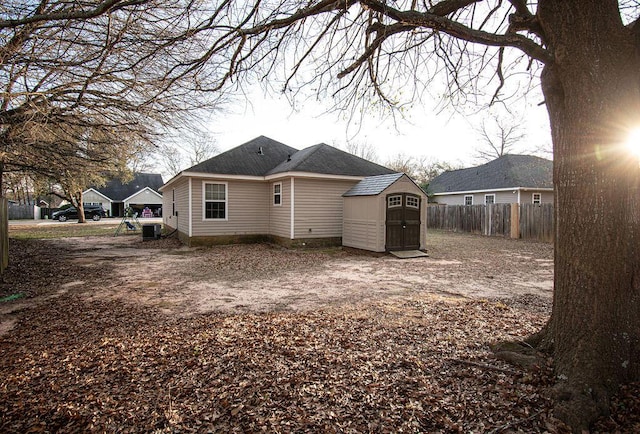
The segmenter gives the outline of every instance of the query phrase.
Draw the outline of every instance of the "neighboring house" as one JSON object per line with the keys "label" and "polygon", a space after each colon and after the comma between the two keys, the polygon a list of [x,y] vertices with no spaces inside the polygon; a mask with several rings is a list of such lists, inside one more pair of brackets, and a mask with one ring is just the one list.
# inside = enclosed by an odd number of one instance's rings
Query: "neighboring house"
{"label": "neighboring house", "polygon": [[456,205],[477,205],[495,203],[531,203],[536,204],[553,203],[553,161],[538,157],[523,155],[505,155],[497,159],[479,166],[451,171],[447,171],[436,177],[429,183],[428,192],[433,195],[433,200],[439,204]]}
{"label": "neighboring house", "polygon": [[[261,136],[181,172],[162,187],[164,216],[163,221],[168,230],[177,230],[179,238],[188,245],[218,244],[267,240],[286,245],[340,245],[348,236],[343,235],[343,227],[349,230],[354,226],[343,219],[343,211],[352,198],[342,196],[368,177],[394,174],[392,170],[322,143],[300,151],[266,137]],[[395,191],[393,184],[407,187],[402,193],[413,194],[417,199],[423,216],[422,204],[426,202],[426,195],[403,174],[395,174],[395,179],[386,186],[391,191]],[[378,210],[373,206],[369,219],[378,219]],[[419,233],[423,233],[427,223],[424,218]],[[424,236],[416,243],[424,249]],[[366,220],[366,216],[354,216],[354,220]],[[367,248],[368,244],[362,243],[355,247]],[[394,199],[396,209],[401,204]],[[380,190],[376,195],[387,194]]]}
{"label": "neighboring house", "polygon": [[115,217],[120,217],[124,216],[125,208],[130,207],[141,216],[146,207],[150,210],[154,216],[162,216],[162,195],[158,192],[163,183],[161,174],[147,173],[135,173],[131,181],[124,183],[117,179],[109,180],[104,187],[93,187],[83,192],[83,203],[89,205],[101,205],[110,216]]}

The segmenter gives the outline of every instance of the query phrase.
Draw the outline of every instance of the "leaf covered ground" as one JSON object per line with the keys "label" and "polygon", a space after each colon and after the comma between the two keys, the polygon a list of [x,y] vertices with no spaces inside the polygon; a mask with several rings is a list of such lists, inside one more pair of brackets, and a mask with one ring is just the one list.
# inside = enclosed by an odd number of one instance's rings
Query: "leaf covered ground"
{"label": "leaf covered ground", "polygon": [[[553,418],[551,395],[553,375],[545,362],[532,371],[524,371],[494,358],[488,346],[495,341],[520,339],[539,329],[549,316],[549,299],[535,295],[494,298],[466,298],[425,290],[387,298],[377,297],[350,303],[328,304],[307,310],[225,311],[175,315],[149,304],[138,303],[136,297],[90,297],[99,285],[86,284],[114,276],[114,261],[107,261],[100,267],[85,267],[72,260],[74,246],[52,255],[41,241],[11,241],[12,264],[0,285],[0,297],[22,292],[23,298],[0,302],[0,314],[15,321],[0,337],[0,432],[443,432],[566,432],[562,425]],[[599,421],[596,432],[639,432],[640,423],[637,385],[630,385],[612,402],[612,415]],[[218,259],[214,266],[231,276],[236,274],[237,262]],[[61,282],[84,282],[61,291]],[[271,249],[273,260],[282,261],[277,249]],[[174,250],[175,245],[167,244],[159,247]]]}

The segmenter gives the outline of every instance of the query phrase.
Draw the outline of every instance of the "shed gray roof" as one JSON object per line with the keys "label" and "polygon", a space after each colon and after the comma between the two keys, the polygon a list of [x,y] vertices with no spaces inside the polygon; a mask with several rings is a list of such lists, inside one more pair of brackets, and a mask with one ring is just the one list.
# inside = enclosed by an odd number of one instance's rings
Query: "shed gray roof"
{"label": "shed gray roof", "polygon": [[373,176],[365,178],[345,193],[344,192],[343,197],[362,196],[373,196],[378,195],[404,175],[403,173],[392,173],[383,175]]}
{"label": "shed gray roof", "polygon": [[434,193],[441,193],[490,190],[508,188],[553,188],[553,162],[540,157],[524,155],[505,155],[497,159],[479,166],[451,171],[447,171],[436,177],[429,183],[429,192]]}
{"label": "shed gray roof", "polygon": [[350,176],[368,176],[393,173],[390,169],[325,144],[318,144],[302,150],[298,150],[266,137],[261,136],[246,143],[227,151],[188,169],[184,172],[194,172],[231,175],[263,176],[289,172],[301,172]]}
{"label": "shed gray roof", "polygon": [[113,179],[107,182],[104,187],[92,187],[92,188],[114,201],[122,201],[135,193],[148,187],[157,192],[164,183],[161,174],[153,173],[134,173],[133,179],[126,183],[122,183],[122,181],[118,179]]}
{"label": "shed gray roof", "polygon": [[298,151],[298,150],[264,136],[261,136],[218,155],[194,166],[185,171],[190,172],[213,173],[219,174],[234,175],[264,176],[276,166]]}

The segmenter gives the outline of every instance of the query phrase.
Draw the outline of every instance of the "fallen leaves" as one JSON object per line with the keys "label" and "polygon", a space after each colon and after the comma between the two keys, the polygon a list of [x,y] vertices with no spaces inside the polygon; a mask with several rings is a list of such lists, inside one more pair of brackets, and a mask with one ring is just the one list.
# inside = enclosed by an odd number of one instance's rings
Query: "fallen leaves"
{"label": "fallen leaves", "polygon": [[[306,313],[274,313],[231,315],[213,314],[177,319],[124,302],[87,300],[71,294],[25,312],[16,331],[2,338],[3,357],[0,363],[0,430],[25,432],[45,427],[49,431],[115,430],[248,431],[291,432],[305,431],[352,432],[453,432],[486,431],[508,424],[525,430],[545,431],[549,420],[550,401],[544,396],[550,378],[546,369],[530,377],[490,357],[489,339],[512,337],[540,324],[544,317],[522,313],[499,317],[512,310],[491,302],[451,302],[437,297]],[[502,367],[488,370],[483,364]]]}
{"label": "fallen leaves", "polygon": [[[527,372],[494,358],[489,346],[496,341],[520,339],[540,329],[549,315],[549,301],[536,296],[478,300],[444,297],[424,292],[401,298],[384,299],[301,312],[212,313],[183,317],[164,315],[159,309],[120,299],[86,297],[81,287],[49,298],[52,286],[35,292],[34,304],[20,312],[15,328],[0,337],[0,432],[365,432],[567,432],[553,417],[550,389],[554,378],[547,364]],[[67,264],[62,256],[33,259],[44,275],[39,278],[36,270],[25,271],[22,280],[12,275],[2,288],[24,288],[44,282],[57,267],[69,281],[105,278],[109,268],[78,268]],[[612,416],[601,420],[596,427],[600,432],[630,432],[639,430],[638,385],[628,385],[612,403]],[[290,251],[281,255],[274,248],[272,264],[286,264]],[[242,270],[234,264],[226,264],[230,279]],[[38,244],[22,245],[25,254]],[[269,272],[271,266],[262,263],[262,272]],[[313,253],[301,260],[313,262]]]}

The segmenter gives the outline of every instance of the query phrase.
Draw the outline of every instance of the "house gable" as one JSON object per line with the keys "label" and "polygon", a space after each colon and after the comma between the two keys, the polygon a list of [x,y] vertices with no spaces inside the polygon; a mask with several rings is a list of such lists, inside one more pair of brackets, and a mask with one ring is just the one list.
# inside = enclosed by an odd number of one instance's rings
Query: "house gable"
{"label": "house gable", "polygon": [[136,192],[130,196],[124,199],[123,202],[128,203],[152,203],[154,204],[162,202],[162,195],[158,193],[149,187],[146,187],[141,190]]}
{"label": "house gable", "polygon": [[98,198],[110,203],[112,200],[108,197],[99,191],[98,191],[94,188],[89,188],[83,192],[83,202],[89,203],[90,202],[96,202],[93,198]]}

